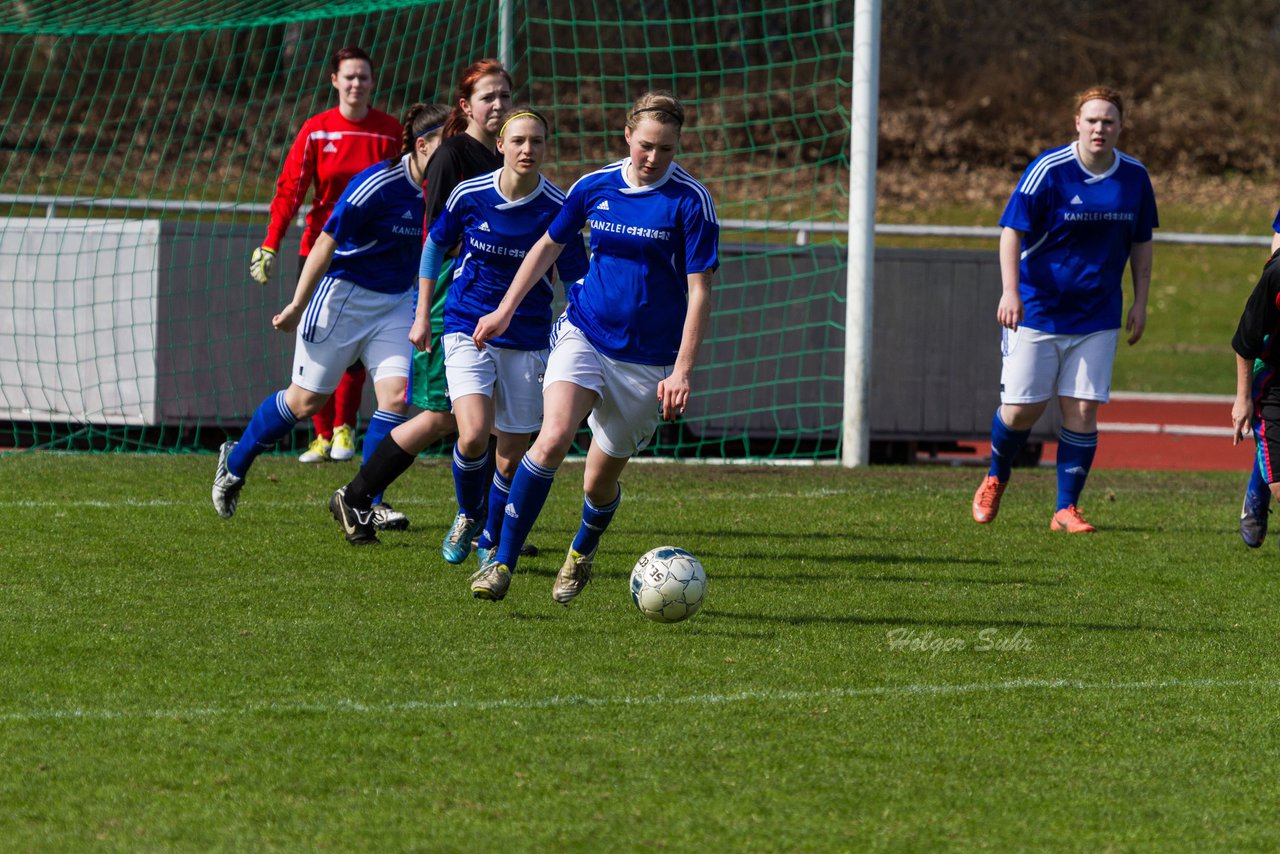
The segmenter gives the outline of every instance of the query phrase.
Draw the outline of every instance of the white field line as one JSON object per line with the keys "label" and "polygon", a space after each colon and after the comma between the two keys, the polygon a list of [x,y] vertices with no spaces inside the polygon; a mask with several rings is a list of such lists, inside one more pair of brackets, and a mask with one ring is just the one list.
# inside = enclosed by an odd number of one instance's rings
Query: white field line
{"label": "white field line", "polygon": [[724,694],[702,694],[595,697],[574,695],[521,699],[410,701],[394,703],[367,703],[338,698],[330,702],[291,702],[253,703],[238,707],[201,707],[158,709],[121,709],[85,708],[13,710],[0,712],[0,724],[48,721],[180,720],[203,718],[290,714],[299,715],[363,715],[384,716],[456,711],[471,712],[509,709],[519,711],[573,707],[711,706],[750,702],[783,703],[866,698],[872,699],[911,696],[939,696],[1028,691],[1125,692],[1240,689],[1280,690],[1280,680],[1181,679],[1127,682],[1093,682],[1074,680],[1017,679],[990,683],[952,684],[915,684],[805,691],[747,691]]}
{"label": "white field line", "polygon": [[[212,512],[208,499],[203,493],[198,499],[187,500],[137,499],[104,500],[94,499],[74,499],[70,500],[32,499],[0,500],[0,509],[21,509],[44,510],[146,508],[183,507],[197,505]],[[698,492],[699,501],[720,500],[763,500],[816,499],[849,495],[851,490],[823,488],[796,492],[730,492],[720,493]],[[276,509],[294,509],[302,507],[327,507],[327,498],[309,501],[258,500],[249,492],[242,508],[248,507]],[[438,500],[397,494],[394,502],[396,506],[431,508],[437,508],[453,500],[452,494],[442,490]],[[664,502],[670,504],[671,496],[656,493],[645,495],[628,493],[626,503]]]}

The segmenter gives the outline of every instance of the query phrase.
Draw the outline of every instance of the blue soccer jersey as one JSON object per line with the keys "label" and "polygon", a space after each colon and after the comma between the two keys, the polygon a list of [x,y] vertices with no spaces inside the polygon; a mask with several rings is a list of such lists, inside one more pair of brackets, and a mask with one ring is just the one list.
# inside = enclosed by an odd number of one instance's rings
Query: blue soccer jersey
{"label": "blue soccer jersey", "polygon": [[[449,196],[441,213],[429,230],[431,241],[446,248],[463,241],[459,259],[454,268],[444,312],[443,332],[473,335],[478,319],[498,308],[527,252],[542,235],[564,204],[565,194],[542,176],[535,191],[515,201],[506,198],[499,189],[500,170],[460,183]],[[546,349],[550,330],[553,289],[549,274],[535,284],[519,305],[505,334],[491,341],[495,346],[525,350]],[[588,263],[580,235],[567,243],[555,266],[565,287],[586,275]]]}
{"label": "blue soccer jersey", "polygon": [[616,360],[649,365],[673,365],[681,341],[688,300],[687,275],[718,268],[718,222],[709,191],[673,162],[664,177],[647,186],[631,186],[624,174],[629,158],[582,177],[570,190],[564,206],[547,231],[555,242],[567,245],[578,236],[583,225],[590,225],[590,268],[584,280],[570,288],[568,318],[600,352]]}
{"label": "blue soccer jersey", "polygon": [[1158,220],[1154,194],[1147,171],[1139,161],[1116,150],[1112,167],[1097,176],[1083,168],[1074,143],[1042,153],[1027,169],[1003,212],[999,225],[1023,232],[1018,288],[1024,305],[1024,326],[1057,334],[1084,334],[1121,327],[1123,298],[1122,281],[1132,244],[1150,241]]}
{"label": "blue soccer jersey", "polygon": [[409,154],[390,167],[384,162],[372,165],[356,175],[343,192],[324,228],[338,244],[327,274],[373,291],[396,294],[404,292],[416,285],[416,276],[421,249],[424,208],[421,187],[413,181],[409,168]]}

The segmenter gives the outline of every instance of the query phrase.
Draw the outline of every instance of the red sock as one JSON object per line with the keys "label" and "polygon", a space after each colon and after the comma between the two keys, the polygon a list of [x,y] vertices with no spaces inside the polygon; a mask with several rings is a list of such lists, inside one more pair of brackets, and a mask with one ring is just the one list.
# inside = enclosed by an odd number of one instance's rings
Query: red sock
{"label": "red sock", "polygon": [[363,389],[367,373],[366,368],[358,363],[348,368],[340,381],[332,399],[336,407],[334,418],[334,424],[345,425],[355,428],[362,399]]}
{"label": "red sock", "polygon": [[334,396],[330,396],[322,408],[312,416],[312,423],[317,436],[328,440],[332,439],[334,424],[335,411]]}

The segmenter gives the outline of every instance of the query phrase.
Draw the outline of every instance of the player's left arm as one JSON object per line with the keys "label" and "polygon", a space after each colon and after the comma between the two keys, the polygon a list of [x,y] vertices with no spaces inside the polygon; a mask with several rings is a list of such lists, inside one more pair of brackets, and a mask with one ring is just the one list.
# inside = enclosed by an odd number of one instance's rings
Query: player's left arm
{"label": "player's left arm", "polygon": [[688,301],[680,345],[672,373],[658,384],[657,395],[662,407],[662,418],[667,421],[673,421],[685,411],[691,390],[691,376],[710,321],[712,270],[688,274]]}
{"label": "player's left arm", "polygon": [[682,200],[681,213],[685,247],[685,269],[693,272],[687,273],[687,300],[685,320],[680,343],[672,373],[659,384],[657,392],[664,421],[672,421],[684,412],[690,395],[692,372],[710,320],[712,278],[719,265],[718,249],[719,225],[711,197],[699,184],[698,191]]}
{"label": "player's left arm", "polygon": [[286,332],[294,332],[318,284],[328,270],[335,253],[337,242],[327,231],[321,231],[308,255],[299,278],[292,301],[278,314],[273,317],[272,324],[277,331]]}
{"label": "player's left arm", "polygon": [[1153,242],[1149,241],[1132,244],[1130,255],[1130,266],[1133,285],[1133,303],[1128,313],[1125,329],[1129,334],[1127,341],[1130,345],[1136,344],[1145,331],[1146,314],[1153,261]]}

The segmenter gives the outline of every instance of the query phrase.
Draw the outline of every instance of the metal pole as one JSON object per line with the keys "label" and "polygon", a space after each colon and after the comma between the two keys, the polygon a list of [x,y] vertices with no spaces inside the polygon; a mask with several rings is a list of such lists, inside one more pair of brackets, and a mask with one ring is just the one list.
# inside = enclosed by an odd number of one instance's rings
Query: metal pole
{"label": "metal pole", "polygon": [[513,57],[514,23],[513,0],[499,0],[499,61],[510,73],[512,69]]}
{"label": "metal pole", "polygon": [[844,399],[841,463],[846,467],[861,466],[869,463],[870,435],[868,406],[872,347],[877,135],[878,125],[878,85],[881,0],[856,0],[855,11],[851,119],[849,216],[845,332]]}

